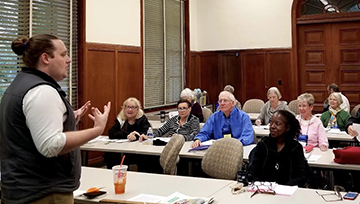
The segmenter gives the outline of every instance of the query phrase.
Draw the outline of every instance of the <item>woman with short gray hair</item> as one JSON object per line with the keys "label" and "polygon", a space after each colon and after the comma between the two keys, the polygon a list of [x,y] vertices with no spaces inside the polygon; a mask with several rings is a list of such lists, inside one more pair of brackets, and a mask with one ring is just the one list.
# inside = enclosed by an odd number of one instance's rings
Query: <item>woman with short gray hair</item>
{"label": "woman with short gray hair", "polygon": [[286,110],[292,113],[289,109],[286,101],[280,101],[281,97],[282,97],[280,91],[275,87],[270,87],[267,93],[267,98],[269,99],[260,110],[260,114],[255,122],[257,126],[258,125],[264,124],[266,125],[270,123],[270,120],[272,116],[276,111],[281,110]]}
{"label": "woman with short gray hair", "polygon": [[194,115],[195,116],[199,119],[200,122],[203,122],[204,118],[202,113],[202,109],[199,103],[193,101],[194,97],[193,91],[188,88],[186,88],[181,92],[180,97],[183,99],[188,100],[191,104],[191,110],[190,114]]}
{"label": "woman with short gray hair", "polygon": [[339,107],[343,103],[342,98],[340,94],[336,92],[332,92],[334,93],[331,93],[328,99],[329,99],[329,106],[330,104],[329,110],[323,113],[320,118],[322,122],[324,127],[329,128],[338,128],[343,131],[345,130],[345,125],[347,124],[349,117],[350,119],[350,114]]}
{"label": "woman with short gray hair", "polygon": [[312,116],[312,111],[314,107],[314,102],[315,100],[312,94],[308,93],[304,93],[297,97],[298,103],[299,115],[296,116],[296,119],[299,121],[301,129],[301,134],[306,137],[307,137],[307,144],[308,146],[319,147],[322,151],[326,151],[329,145],[325,130],[320,119],[313,115]]}

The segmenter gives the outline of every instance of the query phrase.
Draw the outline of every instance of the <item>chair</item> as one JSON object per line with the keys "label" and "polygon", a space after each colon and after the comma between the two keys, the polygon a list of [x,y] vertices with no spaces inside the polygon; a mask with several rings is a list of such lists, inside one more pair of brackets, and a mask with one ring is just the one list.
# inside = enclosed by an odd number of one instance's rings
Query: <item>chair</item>
{"label": "chair", "polygon": [[355,117],[360,107],[360,104],[359,104],[353,108],[351,112],[351,116],[354,117]]}
{"label": "chair", "polygon": [[176,175],[177,170],[176,166],[179,160],[179,153],[185,141],[185,139],[182,135],[178,134],[174,134],[164,148],[160,156],[160,164],[164,171],[164,174]]}
{"label": "chair", "polygon": [[202,109],[202,113],[204,118],[204,121],[202,122],[206,122],[208,118],[212,115],[212,111],[208,108],[207,107],[203,107]]}
{"label": "chair", "polygon": [[297,115],[299,114],[298,107],[298,101],[296,100],[292,100],[288,105],[288,107],[290,110],[291,111]]}
{"label": "chair", "polygon": [[265,105],[264,101],[260,99],[250,99],[246,101],[243,106],[242,110],[247,113],[260,113],[261,108]]}
{"label": "chair", "polygon": [[202,160],[201,166],[203,171],[210,176],[216,178],[220,179],[224,179],[235,180],[237,175],[237,172],[241,170],[242,165],[243,161],[243,147],[242,143],[238,140],[233,138],[222,138],[213,143],[206,152]]}

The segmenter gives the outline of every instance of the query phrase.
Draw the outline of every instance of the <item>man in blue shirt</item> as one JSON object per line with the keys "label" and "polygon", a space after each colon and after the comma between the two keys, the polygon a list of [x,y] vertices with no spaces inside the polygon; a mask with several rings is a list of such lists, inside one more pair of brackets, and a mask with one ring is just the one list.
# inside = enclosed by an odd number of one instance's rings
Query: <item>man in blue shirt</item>
{"label": "man in blue shirt", "polygon": [[200,146],[202,142],[212,139],[217,139],[230,137],[238,139],[245,146],[253,143],[254,141],[252,124],[250,119],[248,115],[244,112],[234,107],[235,102],[236,100],[233,94],[227,91],[222,91],[219,95],[219,100],[220,110],[211,115],[199,132],[195,137],[195,141],[192,145],[193,148]]}

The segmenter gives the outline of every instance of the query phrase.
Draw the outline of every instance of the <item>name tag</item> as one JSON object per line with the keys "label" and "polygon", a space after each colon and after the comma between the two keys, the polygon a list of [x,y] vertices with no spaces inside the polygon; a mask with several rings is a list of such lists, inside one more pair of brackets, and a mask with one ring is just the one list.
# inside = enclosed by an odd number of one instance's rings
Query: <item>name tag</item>
{"label": "name tag", "polygon": [[223,134],[224,138],[231,138],[231,134],[224,134],[224,136]]}

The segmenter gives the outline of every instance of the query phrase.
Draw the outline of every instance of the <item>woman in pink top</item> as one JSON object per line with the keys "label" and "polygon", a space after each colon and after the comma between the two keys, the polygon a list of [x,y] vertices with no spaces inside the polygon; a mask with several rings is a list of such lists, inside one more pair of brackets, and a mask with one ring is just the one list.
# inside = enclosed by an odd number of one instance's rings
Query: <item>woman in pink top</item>
{"label": "woman in pink top", "polygon": [[308,137],[307,145],[310,145],[316,147],[320,147],[321,151],[326,151],[329,145],[325,130],[320,119],[312,115],[312,111],[314,106],[314,98],[312,94],[308,93],[303,93],[305,94],[302,94],[297,98],[298,102],[298,106],[300,115],[295,116],[299,121],[301,128],[302,135],[307,135]]}

